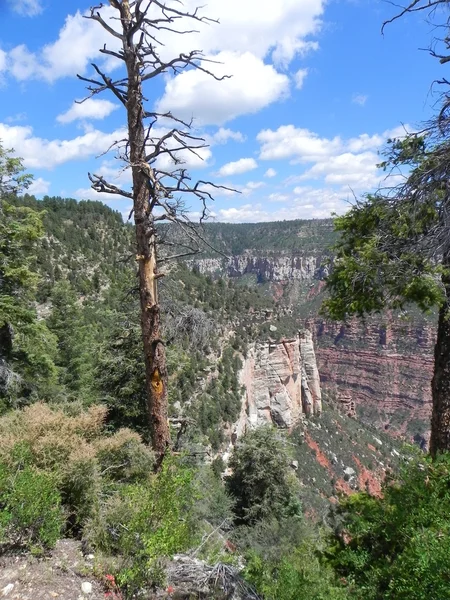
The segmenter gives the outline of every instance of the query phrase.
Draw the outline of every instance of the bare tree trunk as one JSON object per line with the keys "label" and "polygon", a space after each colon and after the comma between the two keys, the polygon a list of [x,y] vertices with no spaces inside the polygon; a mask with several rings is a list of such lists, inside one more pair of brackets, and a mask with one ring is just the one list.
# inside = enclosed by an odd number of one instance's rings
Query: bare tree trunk
{"label": "bare tree trunk", "polygon": [[[194,183],[184,165],[183,153],[191,153],[198,158],[200,149],[207,147],[205,140],[191,133],[192,123],[183,121],[168,113],[145,112],[142,85],[167,73],[178,74],[191,67],[222,81],[227,76],[217,77],[204,66],[207,61],[198,49],[182,53],[169,60],[163,59],[158,51],[164,46],[158,39],[159,32],[166,31],[181,35],[191,30],[176,25],[180,19],[198,23],[212,23],[217,22],[199,14],[199,7],[191,12],[176,2],[171,6],[157,0],[109,0],[109,5],[117,11],[114,18],[105,16],[102,4],[92,7],[86,17],[99,23],[112,37],[121,41],[122,50],[113,50],[104,46],[99,53],[125,62],[127,75],[114,80],[96,64],[92,64],[95,74],[91,77],[77,76],[86,83],[89,94],[83,101],[109,90],[126,109],[128,123],[128,138],[114,142],[110,148],[121,148],[123,153],[120,157],[132,170],[133,192],[120,188],[109,182],[101,175],[88,173],[94,191],[118,195],[132,200],[136,233],[136,258],[139,268],[141,324],[145,361],[148,411],[152,445],[157,457],[157,467],[159,467],[170,444],[170,433],[168,421],[168,377],[164,344],[161,340],[160,308],[157,291],[157,279],[163,275],[157,272],[157,249],[162,241],[157,239],[156,221],[166,221],[179,227],[187,241],[180,244],[165,240],[165,244],[174,248],[175,254],[164,256],[165,262],[194,254],[201,248],[199,242],[208,244],[187,217],[182,198],[189,194],[201,202],[203,219],[207,214],[207,201],[212,199],[211,188],[228,188],[201,180]],[[171,123],[172,127],[163,133],[152,130],[160,118]],[[157,162],[161,158],[169,159],[170,167],[161,167]]]}
{"label": "bare tree trunk", "polygon": [[[432,382],[432,397],[433,401],[431,427],[430,455],[434,458],[438,453],[450,450],[450,275],[443,273],[442,282],[445,288],[446,301],[440,308],[439,315],[437,337],[435,348],[434,374]],[[443,260],[443,266],[448,269],[450,265],[450,252],[447,252]]]}
{"label": "bare tree trunk", "polygon": [[[160,465],[170,443],[170,435],[167,406],[168,398],[168,379],[165,350],[161,337],[160,310],[157,291],[157,280],[156,233],[152,201],[157,194],[154,181],[149,180],[146,158],[146,144],[144,124],[142,86],[137,56],[128,39],[123,42],[128,79],[128,92],[127,107],[130,161],[133,181],[133,202],[136,231],[136,239],[137,259],[139,267],[141,323],[146,373],[147,401],[152,446],[157,456],[157,466]],[[129,8],[125,1],[122,6]]]}

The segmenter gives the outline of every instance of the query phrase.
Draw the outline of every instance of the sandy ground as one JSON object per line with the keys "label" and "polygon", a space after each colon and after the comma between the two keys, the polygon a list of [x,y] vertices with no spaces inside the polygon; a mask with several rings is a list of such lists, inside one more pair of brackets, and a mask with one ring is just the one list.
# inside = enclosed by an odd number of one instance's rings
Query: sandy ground
{"label": "sandy ground", "polygon": [[105,592],[102,585],[92,575],[92,560],[82,555],[79,542],[72,540],[59,540],[50,556],[42,558],[35,558],[29,555],[0,557],[0,599],[15,600],[52,600],[56,599],[67,600],[105,600]]}

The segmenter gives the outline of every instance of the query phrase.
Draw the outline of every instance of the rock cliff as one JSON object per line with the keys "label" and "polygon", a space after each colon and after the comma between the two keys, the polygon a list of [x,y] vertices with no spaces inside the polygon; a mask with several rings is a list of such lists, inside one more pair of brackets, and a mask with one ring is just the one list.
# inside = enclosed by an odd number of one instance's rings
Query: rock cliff
{"label": "rock cliff", "polygon": [[271,341],[252,345],[249,349],[240,374],[240,381],[244,390],[240,417],[234,429],[235,437],[239,437],[248,429],[271,423],[279,427],[290,429],[296,425],[303,416],[316,415],[321,413],[322,407],[319,373],[316,361],[311,331],[302,331],[294,338],[277,342]]}
{"label": "rock cliff", "polygon": [[435,331],[432,325],[425,322],[403,321],[387,314],[383,324],[372,321],[364,324],[356,320],[347,325],[313,319],[308,322],[315,340],[318,365],[324,390],[341,403],[347,413],[369,424],[394,434],[399,434],[424,446],[428,440],[428,430],[431,411],[431,380],[433,372],[433,351]]}
{"label": "rock cliff", "polygon": [[192,262],[193,267],[203,274],[213,275],[217,274],[238,277],[246,275],[255,275],[258,281],[284,282],[292,280],[307,281],[314,279],[320,279],[323,275],[322,256],[307,256],[296,254],[279,253],[266,256],[249,251],[244,253],[226,258],[201,258]]}

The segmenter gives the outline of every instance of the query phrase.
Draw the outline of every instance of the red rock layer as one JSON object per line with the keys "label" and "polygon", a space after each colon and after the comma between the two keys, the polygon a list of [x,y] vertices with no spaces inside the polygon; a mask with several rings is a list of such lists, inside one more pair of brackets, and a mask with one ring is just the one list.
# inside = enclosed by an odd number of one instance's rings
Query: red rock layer
{"label": "red rock layer", "polygon": [[306,325],[313,332],[316,345],[316,353],[322,388],[341,403],[348,414],[355,415],[372,425],[387,430],[392,434],[400,434],[411,440],[422,437],[425,443],[428,437],[428,425],[431,409],[431,381],[433,370],[434,327],[425,323],[417,324],[390,317],[383,323],[370,322],[365,324],[355,320],[346,326],[318,319],[310,320]]}

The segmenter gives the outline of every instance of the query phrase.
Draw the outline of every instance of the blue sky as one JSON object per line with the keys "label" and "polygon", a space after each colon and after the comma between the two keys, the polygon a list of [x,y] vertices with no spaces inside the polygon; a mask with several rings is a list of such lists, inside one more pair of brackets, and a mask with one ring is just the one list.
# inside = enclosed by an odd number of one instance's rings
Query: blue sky
{"label": "blue sky", "polygon": [[[380,34],[382,21],[393,15],[393,5],[381,0],[208,0],[204,13],[220,19],[220,25],[211,25],[196,35],[166,39],[166,55],[197,48],[222,63],[215,71],[233,76],[221,83],[196,72],[161,79],[146,89],[149,106],[171,111],[184,118],[194,117],[197,129],[211,144],[202,153],[203,160],[183,157],[194,178],[205,179],[240,190],[240,194],[218,193],[210,210],[217,220],[235,222],[324,217],[345,211],[352,197],[375,188],[383,177],[377,170],[378,153],[387,137],[411,130],[430,115],[436,98],[429,94],[432,80],[445,74],[436,61],[418,48],[429,46],[434,32],[421,13],[397,21]],[[84,85],[75,76],[91,74],[90,62],[103,61],[97,50],[111,40],[98,25],[83,18],[91,3],[80,0],[0,0],[0,138],[5,147],[13,147],[36,178],[30,192],[67,197],[99,199],[125,214],[129,208],[129,201],[94,193],[89,187],[87,171],[103,174],[116,184],[127,188],[130,178],[111,153],[99,157],[122,134],[125,121],[124,109],[107,93],[81,105],[73,103],[85,95]],[[194,217],[198,208],[194,199],[190,203]],[[103,66],[115,72],[111,61]],[[184,0],[187,6],[194,6],[194,0]]]}

